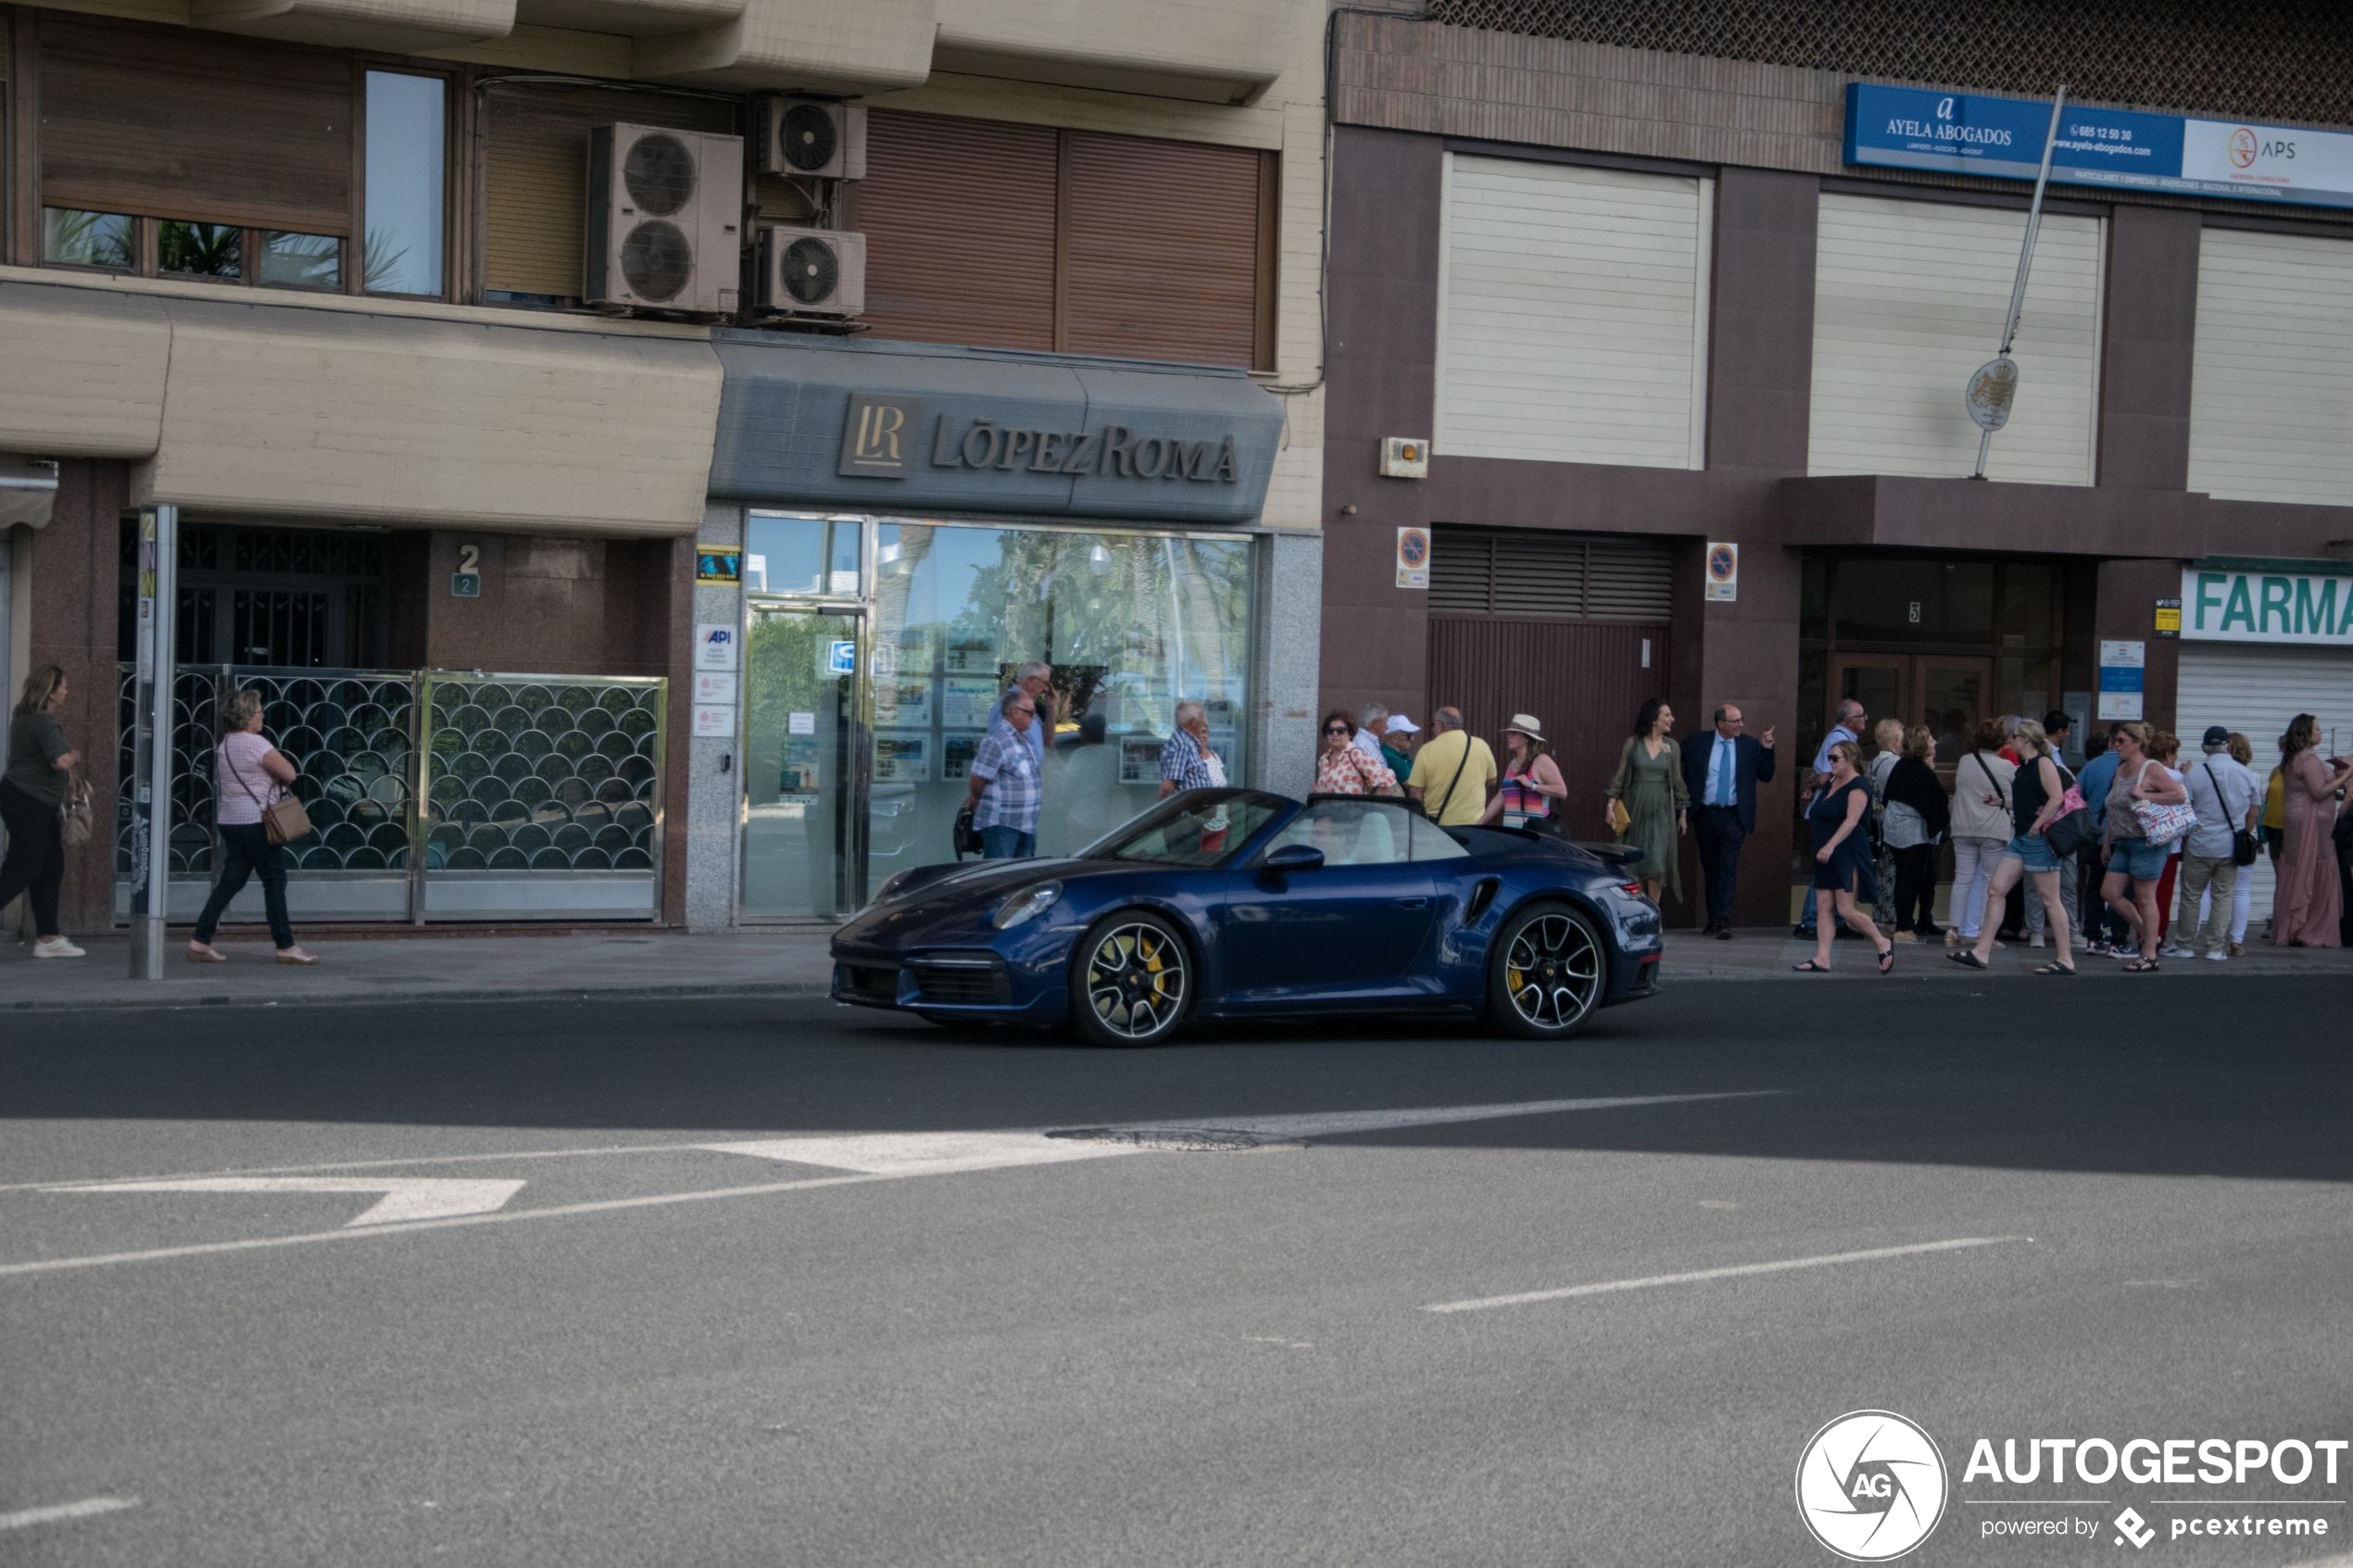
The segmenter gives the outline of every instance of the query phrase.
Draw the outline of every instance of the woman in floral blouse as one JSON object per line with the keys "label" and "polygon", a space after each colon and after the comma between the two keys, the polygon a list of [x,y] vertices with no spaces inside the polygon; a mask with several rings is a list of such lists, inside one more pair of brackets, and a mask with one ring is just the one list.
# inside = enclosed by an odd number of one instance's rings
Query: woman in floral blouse
{"label": "woman in floral blouse", "polygon": [[1336,710],[1324,717],[1315,790],[1316,794],[1398,796],[1403,793],[1392,769],[1370,757],[1353,744],[1356,727],[1345,712]]}

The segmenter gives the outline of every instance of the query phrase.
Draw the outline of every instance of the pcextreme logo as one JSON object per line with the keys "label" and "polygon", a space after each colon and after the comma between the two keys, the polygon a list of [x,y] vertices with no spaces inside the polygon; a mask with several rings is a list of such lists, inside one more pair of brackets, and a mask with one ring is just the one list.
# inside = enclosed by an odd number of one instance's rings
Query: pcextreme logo
{"label": "pcextreme logo", "polygon": [[1948,1476],[1941,1452],[1923,1428],[1894,1411],[1865,1410],[1840,1416],[1820,1428],[1805,1446],[1797,1468],[1795,1490],[1800,1515],[1809,1532],[1825,1549],[1848,1561],[1877,1563],[1904,1556],[1926,1539],[1943,1516],[1948,1500]]}

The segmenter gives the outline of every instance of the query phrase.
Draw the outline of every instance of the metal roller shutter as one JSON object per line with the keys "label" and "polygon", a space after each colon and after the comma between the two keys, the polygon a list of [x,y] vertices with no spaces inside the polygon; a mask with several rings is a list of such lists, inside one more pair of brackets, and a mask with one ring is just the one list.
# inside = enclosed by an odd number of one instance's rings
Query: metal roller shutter
{"label": "metal roller shutter", "polygon": [[867,178],[851,189],[848,226],[868,235],[867,321],[875,337],[1049,351],[1055,347],[1057,131],[1048,128],[875,109],[869,118]]}
{"label": "metal roller shutter", "polygon": [[596,126],[619,122],[728,134],[736,130],[736,107],[731,102],[600,88],[495,87],[485,96],[484,131],[484,287],[493,291],[574,299],[583,295],[586,164],[589,132]]}
{"label": "metal roller shutter", "polygon": [[[1831,193],[1819,199],[1808,472],[1957,477],[1972,471],[1981,437],[1961,395],[1970,375],[1998,346],[2018,264],[2024,215],[2006,210]],[[1988,473],[1993,479],[2067,484],[2092,484],[2105,225],[2097,219],[2047,214],[2043,218],[2016,346],[2021,379],[2012,417],[1992,444]]]}
{"label": "metal roller shutter", "polygon": [[[2185,641],[2181,649],[2177,694],[2177,734],[2183,738],[2184,762],[2194,767],[2203,730],[2215,724],[2247,735],[2255,750],[2254,772],[2265,781],[2278,761],[2277,739],[2298,712],[2314,712],[2322,721],[2321,746],[2327,756],[2353,752],[2353,649]],[[2274,883],[2267,856],[2253,867],[2252,919],[2259,922],[2269,917]]]}
{"label": "metal roller shutter", "polygon": [[1712,181],[1543,163],[1448,155],[1441,256],[1438,399],[1433,445],[1443,455],[1685,468],[1703,467],[1705,332]]}
{"label": "metal roller shutter", "polygon": [[1672,620],[1672,555],[1669,544],[1639,536],[1510,530],[1483,530],[1441,526],[1432,531],[1430,610],[1520,618],[1665,622]]}
{"label": "metal roller shutter", "polygon": [[2353,482],[2353,243],[2335,238],[2208,229],[2202,232],[2191,409],[2189,486],[2221,497],[2339,505]]}
{"label": "metal roller shutter", "polygon": [[1068,351],[1185,362],[1250,366],[1255,362],[1263,154],[1254,150],[1073,132],[1066,134],[1064,235],[1065,302],[1064,346]]}

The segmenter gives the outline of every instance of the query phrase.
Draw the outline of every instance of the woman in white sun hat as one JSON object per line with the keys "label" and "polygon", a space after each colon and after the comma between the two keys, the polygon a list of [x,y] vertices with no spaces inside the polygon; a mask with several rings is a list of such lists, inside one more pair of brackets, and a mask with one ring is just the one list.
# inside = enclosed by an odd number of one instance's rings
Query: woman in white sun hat
{"label": "woman in white sun hat", "polygon": [[1529,827],[1542,833],[1554,829],[1554,803],[1567,797],[1566,782],[1551,754],[1539,720],[1528,714],[1515,714],[1504,732],[1505,757],[1503,777],[1480,821],[1485,824],[1513,828]]}

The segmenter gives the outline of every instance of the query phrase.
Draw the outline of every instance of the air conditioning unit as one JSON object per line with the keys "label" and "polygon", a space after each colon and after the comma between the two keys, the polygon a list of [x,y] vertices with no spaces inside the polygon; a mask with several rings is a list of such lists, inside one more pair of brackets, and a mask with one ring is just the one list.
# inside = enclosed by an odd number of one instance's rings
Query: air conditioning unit
{"label": "air conditioning unit", "polygon": [[824,179],[861,180],[866,173],[866,112],[865,107],[772,94],[759,101],[756,169],[762,173]]}
{"label": "air conditioning unit", "polygon": [[863,313],[866,236],[860,232],[812,230],[780,225],[763,225],[759,232],[758,304],[763,310],[853,318]]}
{"label": "air conditioning unit", "polygon": [[630,124],[611,124],[591,130],[586,190],[585,299],[591,305],[717,315],[735,311],[739,299],[743,194],[743,144],[736,137]]}

